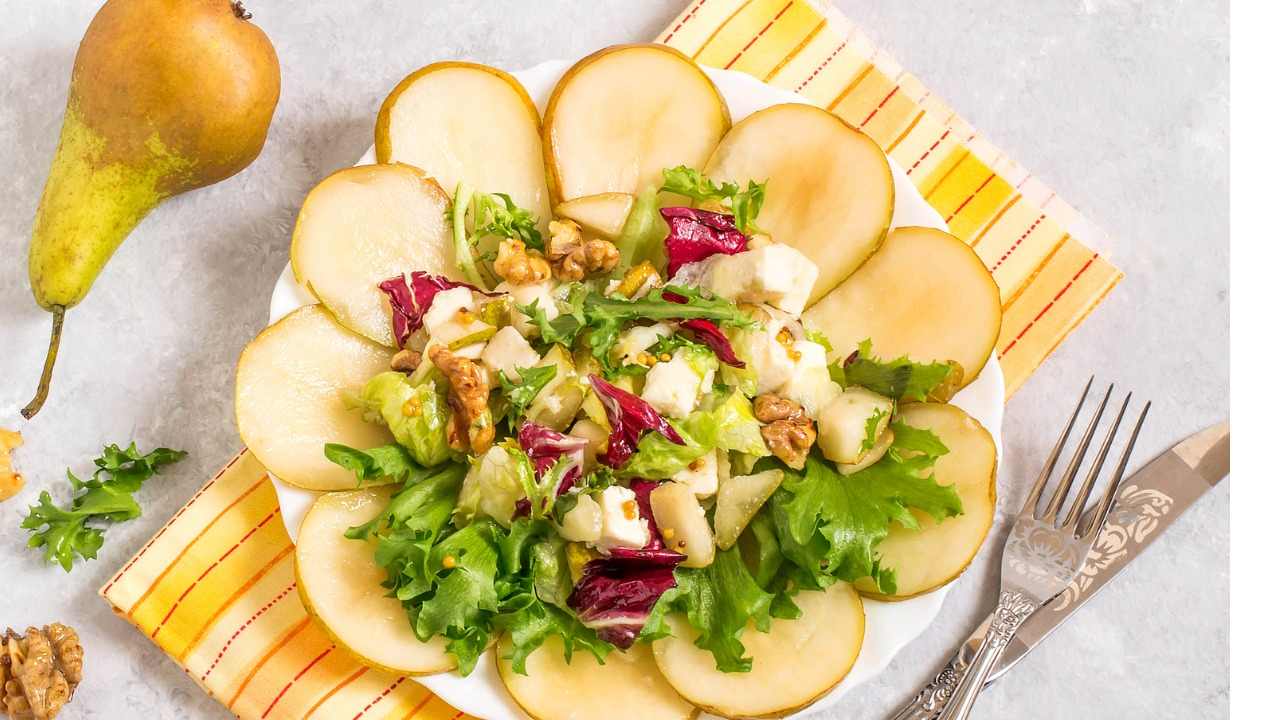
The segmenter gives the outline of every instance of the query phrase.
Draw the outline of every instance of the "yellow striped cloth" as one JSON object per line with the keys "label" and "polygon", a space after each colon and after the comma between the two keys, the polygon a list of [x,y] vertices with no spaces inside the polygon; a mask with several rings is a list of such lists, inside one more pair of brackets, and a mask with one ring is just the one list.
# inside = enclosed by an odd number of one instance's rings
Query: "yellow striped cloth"
{"label": "yellow striped cloth", "polygon": [[[971,244],[995,274],[1005,305],[1005,323],[996,349],[1012,393],[1122,276],[1120,272],[1071,235],[1087,226],[1069,206],[989,144],[916,80],[877,50],[837,12],[816,0],[694,0],[658,38],[705,64],[742,70],[823,104],[876,139],[905,170],[958,236]],[[464,715],[407,678],[363,667],[333,643],[304,611],[293,576],[293,547],[284,529],[276,496],[261,464],[244,450],[194,496],[99,592],[114,609],[174,658],[197,683],[241,718],[459,719]]]}

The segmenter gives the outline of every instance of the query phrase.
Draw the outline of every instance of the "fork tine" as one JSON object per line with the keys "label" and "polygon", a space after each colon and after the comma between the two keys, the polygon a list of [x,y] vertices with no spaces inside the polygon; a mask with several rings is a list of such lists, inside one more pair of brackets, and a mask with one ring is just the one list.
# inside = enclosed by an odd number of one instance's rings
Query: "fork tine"
{"label": "fork tine", "polygon": [[1086,532],[1077,535],[1088,540],[1091,546],[1097,539],[1113,506],[1114,500],[1124,479],[1124,472],[1152,403],[1148,401],[1143,408],[1110,482],[1103,496],[1097,504],[1095,512],[1088,517],[1088,527]]}
{"label": "fork tine", "polygon": [[1110,397],[1114,389],[1114,383],[1109,386],[1098,408],[1095,412],[1068,465],[1061,480],[1042,515],[1036,516],[1042,520],[1052,522],[1059,527],[1056,523],[1056,519],[1074,482],[1078,470],[1089,447],[1102,415],[1108,405]]}
{"label": "fork tine", "polygon": [[1131,391],[1126,395],[1120,408],[1107,434],[1103,445],[1099,450],[1085,480],[1084,485],[1079,491],[1063,523],[1063,527],[1071,527],[1076,526],[1083,512],[1100,474],[1132,395]]}
{"label": "fork tine", "polygon": [[1034,514],[1048,480],[1054,469],[1081,409],[1090,392],[1094,377],[1090,376],[1085,388],[1066,426],[1063,430],[1032,488],[1021,511],[1022,514]]}

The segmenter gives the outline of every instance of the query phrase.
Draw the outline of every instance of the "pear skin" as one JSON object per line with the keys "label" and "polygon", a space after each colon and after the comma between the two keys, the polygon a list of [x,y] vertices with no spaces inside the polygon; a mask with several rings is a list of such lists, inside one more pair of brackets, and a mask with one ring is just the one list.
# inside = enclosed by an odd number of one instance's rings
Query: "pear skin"
{"label": "pear skin", "polygon": [[53,335],[37,395],[22,413],[29,419],[39,410],[47,394],[65,311],[82,300],[118,246],[148,213],[167,198],[229,178],[251,163],[262,150],[279,96],[280,70],[274,47],[241,4],[221,0],[108,0],[92,20],[76,55],[60,139],[34,223],[29,255],[29,276],[36,303],[53,313]]}

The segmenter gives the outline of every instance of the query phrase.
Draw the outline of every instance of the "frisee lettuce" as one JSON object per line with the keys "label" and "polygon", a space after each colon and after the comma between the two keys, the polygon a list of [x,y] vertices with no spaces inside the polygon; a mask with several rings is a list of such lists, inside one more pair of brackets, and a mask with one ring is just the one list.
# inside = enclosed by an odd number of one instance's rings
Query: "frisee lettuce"
{"label": "frisee lettuce", "polygon": [[145,454],[141,453],[134,443],[123,449],[113,444],[103,448],[102,455],[94,460],[95,470],[88,480],[81,480],[68,469],[65,475],[72,487],[73,498],[68,507],[57,507],[47,491],[40,492],[37,504],[30,507],[20,526],[31,534],[27,545],[32,548],[43,548],[44,561],[58,564],[67,572],[71,571],[76,556],[94,560],[104,541],[104,532],[109,524],[133,519],[141,515],[141,508],[133,496],[147,480],[159,472],[162,467],[175,463],[186,457],[186,452],[162,447]]}
{"label": "frisee lettuce", "polygon": [[750,180],[745,191],[732,181],[726,181],[718,184],[699,171],[683,165],[675,168],[668,168],[663,170],[664,184],[660,190],[688,197],[695,206],[708,201],[718,201],[721,206],[732,211],[736,227],[747,233],[760,232],[756,220],[763,205],[767,183],[760,183]]}
{"label": "frisee lettuce", "polygon": [[934,433],[897,422],[892,424],[895,439],[885,457],[870,467],[848,476],[841,475],[831,464],[811,453],[802,472],[775,463],[785,474],[783,485],[767,503],[782,553],[798,569],[794,577],[802,588],[824,589],[839,579],[851,582],[866,576],[875,581],[881,592],[891,593],[896,589],[893,571],[880,565],[876,551],[877,544],[886,536],[892,521],[912,530],[919,526],[912,509],[922,511],[939,521],[962,513],[961,499],[953,487],[939,485],[932,477],[933,465],[947,449]]}
{"label": "frisee lettuce", "polygon": [[859,386],[888,397],[922,402],[930,398],[931,393],[944,384],[953,370],[953,365],[944,362],[916,363],[904,355],[888,362],[874,356],[870,340],[864,340],[844,364],[831,366],[831,378],[845,387]]}

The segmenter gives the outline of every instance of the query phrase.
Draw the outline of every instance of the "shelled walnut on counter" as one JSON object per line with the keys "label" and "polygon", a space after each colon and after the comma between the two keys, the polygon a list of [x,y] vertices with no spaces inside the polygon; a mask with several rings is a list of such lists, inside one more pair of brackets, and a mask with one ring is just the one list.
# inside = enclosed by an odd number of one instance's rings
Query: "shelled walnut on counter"
{"label": "shelled walnut on counter", "polygon": [[76,631],[64,625],[56,623],[41,628],[29,627],[23,635],[8,628],[0,646],[0,684],[3,688],[0,707],[12,720],[47,720],[55,717],[61,709],[71,698],[82,678],[83,664],[83,652]]}

